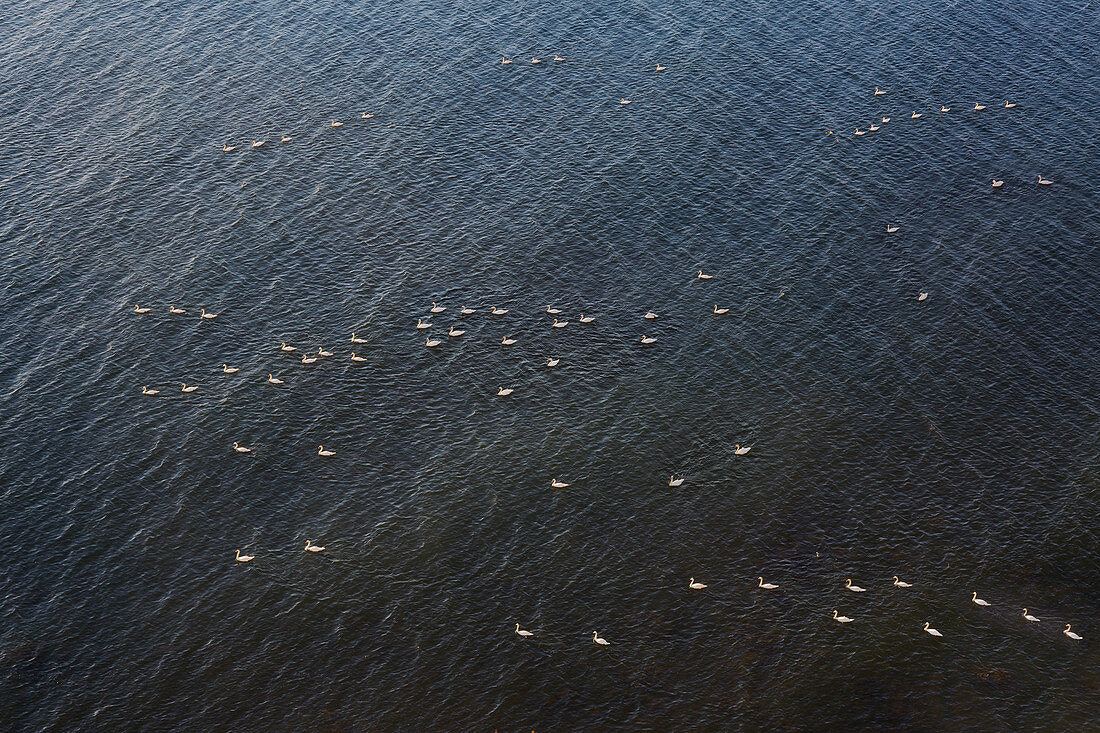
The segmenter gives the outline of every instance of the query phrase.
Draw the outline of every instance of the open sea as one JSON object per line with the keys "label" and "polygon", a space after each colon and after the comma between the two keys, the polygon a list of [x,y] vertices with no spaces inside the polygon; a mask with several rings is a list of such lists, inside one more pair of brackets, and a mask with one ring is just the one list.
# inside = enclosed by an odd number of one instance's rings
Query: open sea
{"label": "open sea", "polygon": [[860,1],[394,2],[9,0],[0,20],[0,731],[1098,731],[1100,723],[1100,15],[1095,0],[1019,2]]}

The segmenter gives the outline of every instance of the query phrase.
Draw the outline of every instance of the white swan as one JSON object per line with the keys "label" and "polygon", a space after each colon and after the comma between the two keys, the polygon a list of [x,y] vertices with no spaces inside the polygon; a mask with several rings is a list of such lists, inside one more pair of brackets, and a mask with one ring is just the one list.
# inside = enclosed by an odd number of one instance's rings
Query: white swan
{"label": "white swan", "polygon": [[922,302],[926,300],[928,296],[928,293],[924,291],[921,291],[918,296],[918,302]]}
{"label": "white swan", "polygon": [[251,144],[251,148],[256,149],[260,148],[266,144],[266,140],[259,140],[255,141]]}
{"label": "white swan", "polygon": [[872,124],[869,125],[869,131],[873,132],[878,130],[882,128],[881,127],[880,125],[876,125],[872,123]]}
{"label": "white swan", "polygon": [[432,308],[430,310],[431,313],[435,314],[444,312],[446,309],[445,307],[437,305],[433,300],[432,304]]}
{"label": "white swan", "polygon": [[887,234],[888,233],[895,233],[899,230],[899,226],[897,225],[888,225],[886,229]]}
{"label": "white swan", "polygon": [[557,479],[552,479],[551,484],[552,488],[567,488],[570,484],[562,482]]}
{"label": "white swan", "polygon": [[197,390],[197,386],[189,386],[184,383],[181,383],[181,388],[183,393],[189,393],[193,392]]}
{"label": "white swan", "polygon": [[416,327],[419,330],[424,330],[428,329],[432,327],[432,323],[423,321],[418,317]]}
{"label": "white swan", "polygon": [[504,335],[501,342],[502,345],[512,345],[516,343],[516,339],[512,339]]}
{"label": "white swan", "polygon": [[553,58],[554,62],[561,62],[565,61],[565,59],[556,54],[555,54]]}
{"label": "white swan", "polygon": [[282,135],[281,138],[281,143],[285,143],[290,142],[292,138],[291,137],[286,135]]}
{"label": "white swan", "polygon": [[334,119],[332,119],[330,123],[330,127],[333,128],[338,128],[342,126],[343,124],[342,122],[338,122]]}
{"label": "white swan", "polygon": [[512,394],[514,390],[513,388],[506,388],[498,387],[498,391],[497,396],[507,396]]}
{"label": "white swan", "polygon": [[986,107],[976,102],[973,109],[976,111],[981,111],[986,109]]}
{"label": "white swan", "polygon": [[569,322],[565,321],[560,322],[555,318],[552,325],[553,328],[563,328],[567,326]]}
{"label": "white swan", "polygon": [[541,63],[541,60],[535,57],[531,57],[531,64],[535,65]]}
{"label": "white swan", "polygon": [[1024,608],[1022,614],[1025,619],[1030,622],[1040,622],[1040,619],[1028,613],[1028,609]]}
{"label": "white swan", "polygon": [[251,453],[252,449],[242,446],[240,446],[238,442],[234,442],[233,445],[235,452],[242,453]]}
{"label": "white swan", "polygon": [[1016,103],[1012,103],[1006,100],[1003,106],[1007,109],[1011,109],[1016,107]]}
{"label": "white swan", "polygon": [[319,347],[318,350],[318,355],[321,357],[329,357],[333,356],[333,352],[326,351]]}
{"label": "white swan", "polygon": [[856,136],[863,136],[867,133],[866,132],[857,128],[854,132],[855,137]]}
{"label": "white swan", "polygon": [[356,336],[355,332],[352,332],[350,341],[353,343],[364,344],[368,342],[364,339]]}
{"label": "white swan", "polygon": [[273,384],[283,384],[285,381],[278,378],[273,377],[273,375],[269,373],[269,378],[268,376],[267,382]]}
{"label": "white swan", "polygon": [[723,315],[729,312],[728,308],[720,308],[715,304],[713,308],[713,314],[719,315]]}
{"label": "white swan", "polygon": [[159,394],[160,391],[155,389],[151,390],[144,386],[142,388],[142,394],[151,396]]}
{"label": "white swan", "polygon": [[459,337],[465,334],[465,330],[456,330],[452,325],[448,332],[448,337]]}
{"label": "white swan", "polygon": [[623,105],[629,105],[631,102],[631,100],[625,98],[621,98],[620,100],[620,104]]}
{"label": "white swan", "polygon": [[335,451],[329,450],[324,449],[320,444],[317,453],[317,455],[325,457],[335,455]]}
{"label": "white swan", "polygon": [[643,317],[644,319],[651,320],[658,318],[658,314],[651,312],[647,312]]}
{"label": "white swan", "polygon": [[648,337],[643,335],[641,339],[641,344],[651,344],[656,342],[656,337]]}
{"label": "white swan", "polygon": [[358,356],[352,351],[350,359],[354,362],[364,362],[368,360],[364,357]]}
{"label": "white swan", "polygon": [[865,592],[865,589],[861,587],[852,584],[852,579],[846,579],[845,584],[845,588],[853,592]]}
{"label": "white swan", "polygon": [[774,589],[778,588],[778,585],[770,583],[765,583],[762,576],[758,576],[758,587],[765,589]]}
{"label": "white swan", "polygon": [[249,555],[241,555],[240,551],[238,548],[235,552],[235,561],[242,563],[246,563],[251,561],[255,559],[255,556]]}
{"label": "white swan", "polygon": [[927,621],[924,625],[924,630],[929,634],[936,637],[942,637],[943,635],[937,630],[933,628],[930,628],[930,623]]}
{"label": "white swan", "polygon": [[433,339],[429,336],[426,340],[426,347],[431,348],[438,346],[441,342],[441,340]]}
{"label": "white swan", "polygon": [[874,96],[880,96],[885,94],[886,93],[884,90],[880,90],[876,85],[874,93]]}
{"label": "white swan", "polygon": [[512,60],[505,57],[502,57],[502,65],[510,65],[513,63]]}
{"label": "white swan", "polygon": [[902,581],[896,575],[892,577],[894,582],[893,585],[897,587],[904,588],[911,587],[911,584],[906,582]]}
{"label": "white swan", "polygon": [[914,110],[911,114],[911,119],[917,119],[923,116],[922,115],[922,114],[915,111]]}
{"label": "white swan", "polygon": [[547,314],[556,315],[561,313],[561,309],[554,308],[551,306],[547,306],[546,310]]}
{"label": "white swan", "polygon": [[1003,186],[1004,182],[1003,180],[992,179],[992,187],[995,188],[1000,188]]}
{"label": "white swan", "polygon": [[882,117],[881,120],[882,124],[885,124],[889,122],[891,118],[887,117]]}
{"label": "white swan", "polygon": [[661,71],[666,70],[667,67],[657,64],[656,69],[657,73]]}
{"label": "white swan", "polygon": [[588,323],[593,322],[597,318],[582,314],[578,319],[580,323]]}
{"label": "white swan", "polygon": [[239,372],[239,368],[234,367],[230,367],[226,364],[223,364],[223,373],[228,374],[234,374]]}
{"label": "white swan", "polygon": [[460,314],[465,315],[473,314],[476,310],[463,306],[460,310]]}
{"label": "white swan", "polygon": [[285,342],[281,342],[280,349],[285,352],[292,352],[297,351],[295,347],[287,345]]}
{"label": "white swan", "polygon": [[312,364],[318,361],[318,357],[311,357],[303,353],[301,361],[302,364]]}
{"label": "white swan", "polygon": [[223,143],[223,146],[222,151],[227,153],[229,152],[233,152],[236,148],[236,146],[227,146],[227,144]]}
{"label": "white swan", "polygon": [[1081,636],[1071,631],[1071,624],[1066,623],[1066,629],[1062,632],[1068,637],[1075,640],[1082,640]]}
{"label": "white swan", "polygon": [[138,314],[144,314],[149,313],[151,309],[147,307],[140,307],[136,305],[134,307],[134,312]]}
{"label": "white swan", "polygon": [[325,550],[325,547],[322,546],[312,545],[310,540],[307,539],[305,547],[305,551],[312,552],[321,552]]}
{"label": "white swan", "polygon": [[950,108],[949,108],[945,106],[941,105],[940,112],[943,113],[950,112]]}
{"label": "white swan", "polygon": [[530,637],[534,635],[532,632],[526,630],[522,630],[519,623],[516,623],[516,627],[515,632],[518,635],[522,637]]}
{"label": "white swan", "polygon": [[1040,173],[1038,176],[1038,185],[1052,185],[1053,181],[1048,179],[1044,179]]}
{"label": "white swan", "polygon": [[211,313],[207,313],[204,309],[200,309],[200,318],[202,319],[211,320],[217,318],[218,314]]}
{"label": "white swan", "polygon": [[547,367],[553,367],[557,366],[560,361],[560,359],[548,358]]}
{"label": "white swan", "polygon": [[751,446],[741,447],[739,444],[735,444],[735,452],[734,450],[735,455],[745,455],[751,450]]}
{"label": "white swan", "polygon": [[375,116],[373,113],[363,112],[361,114],[361,118],[364,119],[371,119]]}
{"label": "white swan", "polygon": [[679,487],[684,483],[685,479],[682,477],[677,479],[674,474],[670,478],[668,486],[673,487]]}
{"label": "white swan", "polygon": [[182,314],[186,312],[185,309],[178,308],[170,304],[169,310],[170,314]]}
{"label": "white swan", "polygon": [[689,579],[689,588],[693,589],[698,590],[704,589],[708,587],[706,584],[700,583],[695,581],[693,577]]}
{"label": "white swan", "polygon": [[503,309],[493,306],[491,310],[492,315],[503,315],[509,312],[507,309]]}
{"label": "white swan", "polygon": [[977,605],[984,607],[990,606],[991,604],[984,600],[977,597],[976,592],[972,592],[972,602]]}
{"label": "white swan", "polygon": [[850,623],[853,619],[849,617],[845,616],[837,616],[838,612],[834,608],[834,612],[833,619],[840,623]]}
{"label": "white swan", "polygon": [[599,637],[597,632],[593,630],[593,642],[598,645],[610,645],[605,639]]}

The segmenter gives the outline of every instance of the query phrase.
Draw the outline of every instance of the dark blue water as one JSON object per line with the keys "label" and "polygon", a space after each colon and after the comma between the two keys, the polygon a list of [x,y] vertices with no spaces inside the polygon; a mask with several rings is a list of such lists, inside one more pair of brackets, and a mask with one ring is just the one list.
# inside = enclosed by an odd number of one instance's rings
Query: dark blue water
{"label": "dark blue water", "polygon": [[[0,544],[0,728],[8,730],[1088,730],[1100,716],[1100,399],[1098,21],[1090,2],[891,3],[343,3],[16,2],[0,18],[0,314]],[[322,347],[335,355],[304,366],[299,355]],[[885,115],[892,121],[862,138],[852,134]]]}

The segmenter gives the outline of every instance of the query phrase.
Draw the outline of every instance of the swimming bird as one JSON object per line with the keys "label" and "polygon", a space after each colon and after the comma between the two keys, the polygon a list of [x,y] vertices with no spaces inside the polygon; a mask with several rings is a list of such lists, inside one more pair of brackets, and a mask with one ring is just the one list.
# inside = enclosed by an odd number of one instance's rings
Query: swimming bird
{"label": "swimming bird", "polygon": [[418,318],[416,328],[419,330],[424,330],[428,329],[432,327],[432,323],[422,321],[422,319]]}
{"label": "swimming bird", "polygon": [[350,342],[355,343],[364,344],[368,342],[364,339],[360,338],[356,336],[355,332],[352,332]]}
{"label": "swimming bird", "polygon": [[683,484],[685,479],[682,477],[677,479],[674,474],[670,478],[668,486],[673,487],[678,487]]}
{"label": "swimming bird", "polygon": [[531,64],[535,65],[541,63],[541,60],[535,57],[531,57]]}
{"label": "swimming bird", "polygon": [[973,109],[976,111],[981,111],[986,109],[986,107],[976,102]]}
{"label": "swimming bird", "polygon": [[235,561],[242,563],[246,563],[252,561],[256,557],[251,555],[241,555],[239,549],[237,549],[235,555]]}
{"label": "swimming bird", "polygon": [[706,274],[700,269],[697,274],[697,279],[706,280],[713,279],[713,275]]}
{"label": "swimming bird", "polygon": [[440,345],[441,341],[437,339],[433,339],[429,336],[426,340],[426,345],[429,349]]}
{"label": "swimming bird", "polygon": [[872,123],[872,124],[869,125],[869,131],[877,131],[882,128],[881,127]]}
{"label": "swimming bird", "polygon": [[642,317],[648,320],[653,320],[659,317],[658,316],[657,314],[652,312],[648,312]]}
{"label": "swimming bird", "polygon": [[723,308],[719,309],[716,303],[713,308],[713,314],[719,315],[723,315],[729,312],[729,308]]}
{"label": "swimming bird", "polygon": [[904,588],[911,587],[911,584],[906,582],[900,581],[897,575],[893,576],[893,581],[894,581],[893,585],[897,587]]}
{"label": "swimming bird", "polygon": [[885,94],[886,93],[884,90],[880,90],[876,85],[874,93],[874,96],[880,96]]}
{"label": "swimming bird", "polygon": [[519,623],[516,623],[516,627],[515,632],[518,635],[522,637],[530,637],[534,635],[532,632],[526,630],[522,630]]}
{"label": "swimming bird", "polygon": [[569,322],[565,321],[560,322],[555,318],[552,325],[553,328],[563,328],[567,326]]}
{"label": "swimming bird", "polygon": [[1075,640],[1082,640],[1081,636],[1071,631],[1071,624],[1066,623],[1066,629],[1062,632],[1068,637]]}
{"label": "swimming bird", "polygon": [[1048,179],[1044,179],[1040,173],[1038,176],[1038,185],[1052,185],[1053,181]]}
{"label": "swimming bird", "polygon": [[273,377],[273,375],[269,373],[269,378],[268,376],[267,382],[273,384],[283,384],[285,381],[278,378]]}
{"label": "swimming bird", "polygon": [[317,453],[319,456],[328,457],[334,455],[335,453],[334,451],[325,449],[320,444]]}
{"label": "swimming bird", "polygon": [[656,67],[656,71],[659,72],[664,70],[668,67],[662,66],[658,63]]}
{"label": "swimming bird", "polygon": [[556,315],[561,313],[561,309],[554,308],[551,306],[547,306],[546,310],[547,314]]}
{"label": "swimming bird", "polygon": [[290,136],[282,135],[281,138],[281,143],[285,143],[290,142],[292,138]]}
{"label": "swimming bird", "polygon": [[136,305],[134,307],[134,312],[138,314],[144,314],[149,313],[151,309],[147,307],[140,307]]}
{"label": "swimming bird", "polygon": [[429,311],[434,314],[445,312],[446,308],[438,305],[434,302],[432,302],[432,307]]}
{"label": "swimming bird", "polygon": [[491,310],[492,315],[504,315],[509,311],[506,309],[502,309],[492,305]]}
{"label": "swimming bird", "polygon": [[867,133],[866,132],[857,128],[854,132],[855,137],[856,136],[863,136]]}
{"label": "swimming bird", "polygon": [[1000,188],[1003,186],[1004,182],[1003,180],[992,179],[992,187],[995,188]]}
{"label": "swimming bird", "polygon": [[693,577],[689,579],[689,588],[699,590],[709,587],[705,584],[694,581]]}
{"label": "swimming bird", "polygon": [[599,637],[597,632],[593,630],[593,642],[598,645],[610,645],[605,639]]}
{"label": "swimming bird", "polygon": [[833,619],[840,623],[850,623],[853,619],[849,617],[845,616],[837,616],[838,611],[834,609],[834,614]]}
{"label": "swimming bird", "polygon": [[287,345],[285,342],[281,342],[280,349],[285,352],[292,352],[297,351],[295,347]]}
{"label": "swimming bird", "polygon": [[564,58],[559,56],[560,55],[555,54],[553,58],[554,62],[561,62],[565,60]]}
{"label": "swimming bird", "polygon": [[318,350],[318,355],[321,357],[330,357],[333,355],[332,352],[326,351],[319,347]]}
{"label": "swimming bird", "polygon": [[942,634],[937,630],[933,628],[930,628],[930,623],[926,622],[923,627],[926,632],[931,635],[937,637],[942,637]]}
{"label": "swimming bird", "polygon": [[891,118],[883,116],[881,119],[882,124],[885,124],[889,122]]}
{"label": "swimming bird", "polygon": [[452,325],[448,332],[448,337],[459,337],[465,334],[465,330],[456,330]]}
{"label": "swimming bird", "polygon": [[620,100],[620,104],[623,105],[629,105],[631,102],[631,100],[625,98],[621,98]]}
{"label": "swimming bird", "polygon": [[1029,622],[1040,622],[1040,619],[1028,613],[1028,609],[1024,607],[1022,616]]}
{"label": "swimming bird", "polygon": [[177,308],[170,304],[169,310],[170,314],[182,314],[186,312],[185,309]]}
{"label": "swimming bird", "polygon": [[342,122],[338,122],[334,119],[332,119],[330,123],[330,127],[333,128],[338,128],[342,126],[343,124]]}
{"label": "swimming bird", "polygon": [[948,107],[941,105],[940,112],[943,113],[949,112],[951,110]]}
{"label": "swimming bird", "polygon": [[189,386],[184,383],[181,383],[181,391],[184,393],[191,393],[197,390],[197,386]]}
{"label": "swimming bird", "polygon": [[899,226],[897,225],[888,225],[886,229],[887,234],[888,233],[895,233],[899,230]]}
{"label": "swimming bird", "polygon": [[502,57],[502,65],[510,65],[513,63],[512,60],[505,57]]}
{"label": "swimming bird", "polygon": [[758,587],[765,589],[774,589],[778,588],[778,585],[770,583],[765,583],[762,576],[758,576]]}
{"label": "swimming bird", "polygon": [[972,602],[977,605],[984,607],[990,606],[991,604],[984,600],[977,597],[976,592],[972,592]]}
{"label": "swimming bird", "polygon": [[589,317],[582,314],[581,315],[578,320],[582,323],[589,323],[594,321],[596,317]]}
{"label": "swimming bird", "polygon": [[643,335],[641,339],[641,344],[651,344],[656,342],[656,337],[648,337]]}
{"label": "swimming bird", "polygon": [[516,343],[516,340],[508,337],[504,335],[501,342],[502,345],[512,345]]}
{"label": "swimming bird", "polygon": [[266,144],[266,140],[258,140],[252,142],[251,146],[254,150],[262,147]]}
{"label": "swimming bird", "polygon": [[916,119],[922,117],[922,114],[915,111],[914,110],[911,114],[911,119]]}
{"label": "swimming bird", "polygon": [[473,314],[476,310],[463,306],[460,310],[460,314],[465,315]]}
{"label": "swimming bird", "polygon": [[549,358],[547,363],[547,367],[553,367],[557,366],[560,360],[560,359]]}
{"label": "swimming bird", "polygon": [[305,551],[312,552],[321,552],[325,550],[325,547],[322,546],[312,545],[310,540],[307,539],[305,547]]}
{"label": "swimming bird", "polygon": [[1011,109],[1016,107],[1016,103],[1012,103],[1006,100],[1004,104],[1005,108],[1007,109]]}
{"label": "swimming bird", "polygon": [[159,390],[154,389],[152,390],[148,389],[145,385],[142,388],[142,394],[151,396],[159,394]]}
{"label": "swimming bird", "polygon": [[239,368],[234,367],[230,367],[226,364],[223,364],[223,373],[228,374],[233,374],[238,372]]}
{"label": "swimming bird", "polygon": [[219,314],[207,313],[204,309],[200,309],[200,318],[206,320],[211,320],[217,318]]}
{"label": "swimming bird", "polygon": [[497,396],[507,396],[513,394],[513,388],[506,388],[498,387],[498,391]]}
{"label": "swimming bird", "polygon": [[918,298],[918,302],[922,302],[926,300],[928,296],[928,293],[923,291],[919,293]]}
{"label": "swimming bird", "polygon": [[735,455],[744,455],[748,453],[752,448],[748,446],[742,448],[739,444],[735,444],[735,452],[734,450]]}
{"label": "swimming bird", "polygon": [[311,364],[315,363],[319,359],[316,357],[310,357],[303,353],[301,361],[302,364]]}
{"label": "swimming bird", "polygon": [[224,142],[223,145],[222,151],[227,153],[229,152],[233,152],[236,148],[236,146],[227,146]]}
{"label": "swimming bird", "polygon": [[235,452],[242,453],[251,453],[253,449],[242,446],[240,446],[238,442],[234,442],[233,445]]}
{"label": "swimming bird", "polygon": [[551,484],[552,488],[567,488],[570,484],[562,482],[557,479],[552,479]]}
{"label": "swimming bird", "polygon": [[853,592],[863,592],[866,590],[863,588],[852,584],[851,579],[846,579],[845,584],[845,588]]}
{"label": "swimming bird", "polygon": [[366,358],[358,356],[353,352],[352,351],[350,359],[354,362],[363,362],[367,361]]}
{"label": "swimming bird", "polygon": [[375,115],[372,113],[362,112],[361,114],[361,118],[364,119],[372,119]]}

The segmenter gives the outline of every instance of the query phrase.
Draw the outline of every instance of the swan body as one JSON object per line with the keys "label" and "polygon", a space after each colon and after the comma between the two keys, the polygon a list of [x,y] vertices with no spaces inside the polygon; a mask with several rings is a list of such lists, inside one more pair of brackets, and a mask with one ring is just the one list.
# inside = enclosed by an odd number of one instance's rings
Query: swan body
{"label": "swan body", "polygon": [[302,364],[312,364],[318,361],[318,357],[310,357],[303,353],[301,361]]}
{"label": "swan body", "polygon": [[765,589],[774,589],[778,588],[778,585],[770,583],[765,583],[762,576],[758,576],[758,587]]}
{"label": "swan body", "polygon": [[505,315],[508,311],[507,309],[503,309],[492,306],[491,311],[492,315]]}
{"label": "swan body", "polygon": [[426,322],[419,318],[418,317],[416,328],[419,330],[425,330],[431,328],[432,326],[431,322]]}
{"label": "swan body", "polygon": [[365,357],[358,356],[352,351],[350,359],[354,362],[363,362],[367,361]]}
{"label": "swan body", "polygon": [[1023,618],[1030,622],[1036,622],[1036,623],[1042,620],[1028,613],[1028,611],[1025,607],[1023,610]]}
{"label": "swan body", "polygon": [[568,325],[568,321],[564,321],[560,322],[555,318],[552,325],[553,328],[563,328]]}
{"label": "swan body", "polygon": [[504,335],[501,342],[502,345],[512,345],[516,343],[516,339],[512,339]]}
{"label": "swan body", "polygon": [[282,342],[280,348],[283,352],[292,352],[296,351],[296,348],[288,345],[284,342]]}
{"label": "swan body", "polygon": [[429,336],[426,340],[426,347],[431,348],[438,346],[441,342],[441,340],[433,339]]}
{"label": "swan body", "polygon": [[170,314],[182,314],[186,312],[185,309],[178,308],[174,306],[170,305],[169,310]]}
{"label": "swan body", "polygon": [[334,119],[332,119],[330,123],[330,127],[333,128],[338,128],[342,126],[343,124],[342,122],[338,122]]}
{"label": "swan body", "polygon": [[224,142],[223,145],[222,151],[227,153],[232,152],[236,149],[236,146],[227,146]]}
{"label": "swan body", "polygon": [[689,588],[699,590],[709,587],[705,584],[694,581],[693,577],[689,579]]}
{"label": "swan body", "polygon": [[240,446],[238,442],[234,442],[233,445],[235,452],[240,453],[251,453],[252,449],[242,446]]}
{"label": "swan body", "polygon": [[197,386],[189,386],[184,383],[181,383],[181,391],[184,393],[191,393],[197,390]]}
{"label": "swan body", "polygon": [[599,634],[595,631],[593,631],[593,642],[598,645],[609,645],[609,642],[602,638],[597,635]]}
{"label": "swan body", "polygon": [[235,561],[242,563],[246,563],[252,561],[256,557],[251,555],[241,555],[240,551],[238,548],[235,552]]}
{"label": "swan body", "polygon": [[735,448],[734,455],[745,455],[751,450],[751,446],[742,447],[738,444],[735,444]]}
{"label": "swan body", "polygon": [[1081,636],[1071,631],[1071,624],[1067,623],[1065,628],[1063,634],[1072,639],[1077,640],[1082,640]]}
{"label": "swan body", "polygon": [[977,605],[981,606],[986,607],[990,606],[991,604],[984,600],[977,597],[976,592],[972,592],[972,602]]}
{"label": "swan body", "polygon": [[562,482],[557,479],[553,479],[551,483],[552,488],[565,488],[569,486],[569,483]]}
{"label": "swan body", "polygon": [[448,332],[448,337],[459,337],[465,334],[465,330],[456,330],[452,325]]}
{"label": "swan body", "polygon": [[656,337],[648,337],[643,335],[641,339],[641,344],[651,344],[656,342]]}
{"label": "swan body", "polygon": [[274,377],[270,372],[268,377],[267,382],[273,384],[283,384],[285,381]]}
{"label": "swan body", "polygon": [[504,388],[498,387],[498,391],[497,396],[507,396],[512,394],[514,390],[513,388]]}
{"label": "swan body", "polygon": [[151,390],[144,386],[142,388],[142,394],[151,396],[159,394],[159,390],[153,389]]}
{"label": "swan body", "polygon": [[552,367],[550,368],[557,366],[560,361],[560,359],[549,358],[547,363],[547,367]]}
{"label": "swan body", "polygon": [[728,308],[720,308],[715,304],[713,308],[713,313],[717,315],[723,315],[729,312]]}
{"label": "swan body", "polygon": [[561,309],[554,308],[551,306],[547,306],[546,310],[547,314],[556,315],[561,313]]}
{"label": "swan body", "polygon": [[904,588],[911,587],[911,584],[906,582],[900,581],[897,575],[892,577],[894,581],[893,585],[897,587]]}
{"label": "swan body", "polygon": [[919,293],[918,298],[918,302],[922,302],[926,300],[928,296],[928,293],[923,291]]}
{"label": "swan body", "polygon": [[930,628],[930,622],[925,622],[923,629],[929,634],[936,637],[942,637],[942,634],[937,630],[933,628]]}
{"label": "swan body", "polygon": [[317,453],[317,455],[325,457],[331,456],[335,455],[335,451],[329,450],[324,449],[320,444]]}
{"label": "swan body", "polygon": [[200,318],[206,320],[211,320],[217,318],[218,314],[211,313],[207,313],[204,309],[200,309]]}
{"label": "swan body", "polygon": [[434,314],[445,312],[446,308],[438,305],[434,302],[432,302],[432,307],[429,311]]}
{"label": "swan body", "polygon": [[845,588],[853,592],[865,592],[865,589],[861,587],[852,584],[851,578],[845,581]]}
{"label": "swan body", "polygon": [[888,233],[895,233],[899,230],[899,226],[897,225],[888,225],[886,229],[887,234]]}
{"label": "swan body", "polygon": [[322,546],[312,545],[310,540],[307,539],[305,547],[305,551],[312,552],[321,552],[325,550],[325,547]]}
{"label": "swan body", "polygon": [[853,619],[849,617],[845,616],[838,616],[838,612],[834,608],[834,612],[833,619],[840,623],[850,623]]}
{"label": "swan body", "polygon": [[981,111],[986,109],[986,107],[976,102],[973,109],[976,111]]}
{"label": "swan body", "polygon": [[1040,173],[1038,176],[1038,185],[1052,185],[1053,181],[1048,179],[1044,179]]}
{"label": "swan body", "polygon": [[319,347],[318,350],[318,355],[321,357],[330,357],[333,355],[332,352],[326,351]]}
{"label": "swan body", "polygon": [[239,372],[239,368],[234,367],[230,367],[226,364],[223,364],[223,373],[228,374],[234,374]]}
{"label": "swan body", "polygon": [[150,312],[150,308],[146,307],[142,307],[135,305],[134,308],[134,312],[138,314],[145,314]]}
{"label": "swan body", "polygon": [[368,342],[366,340],[356,336],[355,332],[352,332],[350,341],[353,343],[364,344]]}
{"label": "swan body", "polygon": [[683,484],[685,479],[682,477],[678,479],[673,474],[670,478],[668,486],[673,487],[678,487]]}
{"label": "swan body", "polygon": [[516,627],[515,632],[518,635],[522,637],[530,637],[534,635],[532,632],[526,630],[522,630],[519,623],[516,623]]}
{"label": "swan body", "polygon": [[578,319],[580,323],[590,323],[592,322],[597,318],[589,316],[582,315]]}
{"label": "swan body", "polygon": [[1004,182],[1003,180],[992,179],[992,187],[995,188],[1000,188],[1003,186]]}
{"label": "swan body", "polygon": [[644,319],[651,320],[658,318],[658,314],[651,312],[647,312],[643,317]]}

